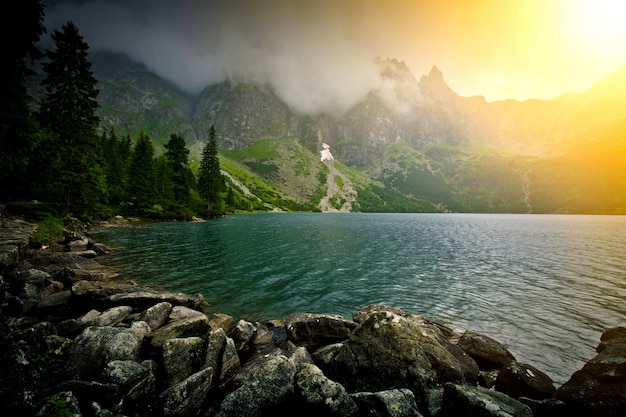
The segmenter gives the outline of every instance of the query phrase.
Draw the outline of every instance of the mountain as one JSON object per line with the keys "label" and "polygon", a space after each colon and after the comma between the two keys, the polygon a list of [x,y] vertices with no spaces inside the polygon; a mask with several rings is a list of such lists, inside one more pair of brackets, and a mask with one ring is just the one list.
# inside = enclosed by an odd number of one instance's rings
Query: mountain
{"label": "mountain", "polygon": [[[482,97],[461,97],[448,86],[441,71],[436,67],[418,80],[404,63],[394,59],[378,60],[380,84],[344,114],[302,114],[292,111],[269,86],[238,83],[228,80],[208,86],[199,95],[191,96],[124,56],[101,52],[92,55],[93,70],[99,81],[102,127],[135,134],[143,130],[158,144],[164,143],[172,132],[183,136],[192,150],[192,158],[197,158],[211,126],[215,124],[223,163],[231,182],[271,206],[298,207],[321,207],[327,210],[364,211],[424,211],[626,213],[626,137],[626,67],[597,83],[584,93],[568,94],[553,100],[511,100],[488,102]],[[322,162],[319,156],[324,143],[329,147],[335,160]]]}

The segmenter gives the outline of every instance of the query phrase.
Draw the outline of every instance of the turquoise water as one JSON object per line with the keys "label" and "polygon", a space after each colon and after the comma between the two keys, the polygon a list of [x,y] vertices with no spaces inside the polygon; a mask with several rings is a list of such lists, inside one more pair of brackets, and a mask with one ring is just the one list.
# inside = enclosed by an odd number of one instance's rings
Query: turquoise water
{"label": "turquoise water", "polygon": [[518,360],[538,367],[560,384],[592,357],[602,331],[607,328],[626,324],[626,217],[610,216],[443,214],[372,214],[270,213],[249,215],[235,215],[202,223],[164,223],[104,229],[93,237],[115,248],[114,253],[99,261],[119,269],[121,278],[162,285],[172,291],[203,294],[214,310],[250,320],[280,319],[293,312],[334,313],[350,318],[352,312],[369,303],[383,303],[431,318],[482,332],[506,344]]}

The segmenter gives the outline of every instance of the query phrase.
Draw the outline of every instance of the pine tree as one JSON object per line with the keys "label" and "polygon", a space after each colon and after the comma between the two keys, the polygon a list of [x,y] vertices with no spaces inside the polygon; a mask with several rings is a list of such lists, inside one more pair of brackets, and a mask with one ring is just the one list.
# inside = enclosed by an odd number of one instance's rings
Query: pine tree
{"label": "pine tree", "polygon": [[3,80],[0,86],[0,199],[7,199],[27,196],[30,183],[28,167],[29,161],[40,139],[37,123],[30,109],[31,97],[27,94],[26,79],[31,73],[27,65],[27,60],[34,62],[43,56],[36,46],[46,29],[43,25],[43,7],[39,0],[24,0],[11,5],[11,10],[7,9],[0,16],[0,38],[2,42],[0,65],[3,71]]}
{"label": "pine tree", "polygon": [[143,132],[141,132],[131,154],[127,183],[127,194],[129,199],[140,208],[146,209],[151,207],[155,202],[155,187],[154,156],[154,149],[150,138]]}
{"label": "pine tree", "polygon": [[188,168],[188,156],[190,152],[186,147],[186,143],[183,137],[175,134],[171,134],[169,142],[165,144],[166,151],[166,156],[171,172],[171,176],[174,198],[176,202],[184,205],[188,203],[190,198],[190,185],[187,174]]}
{"label": "pine tree", "polygon": [[88,45],[84,41],[77,28],[71,21],[62,26],[61,31],[53,30],[52,37],[56,49],[47,51],[46,56],[49,61],[42,63],[46,76],[42,83],[46,91],[39,110],[39,119],[42,126],[52,134],[51,139],[45,142],[42,151],[42,171],[45,175],[42,186],[52,191],[52,197],[63,206],[65,211],[72,212],[82,209],[92,210],[98,202],[104,200],[106,192],[106,184],[98,153],[98,137],[96,131],[100,121],[96,113],[99,106],[97,101],[98,91],[96,87],[97,81],[93,74],[88,57]]}
{"label": "pine tree", "polygon": [[209,132],[209,138],[202,154],[202,158],[198,183],[198,188],[201,195],[207,202],[208,211],[212,213],[214,209],[220,206],[221,200],[221,192],[224,185],[218,158],[218,151],[216,138],[216,134],[213,124]]}

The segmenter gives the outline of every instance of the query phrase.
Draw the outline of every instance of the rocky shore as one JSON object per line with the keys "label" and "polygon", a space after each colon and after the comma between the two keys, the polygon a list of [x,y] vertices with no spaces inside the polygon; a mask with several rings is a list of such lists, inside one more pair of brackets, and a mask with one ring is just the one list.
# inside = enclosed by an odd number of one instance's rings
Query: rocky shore
{"label": "rocky shore", "polygon": [[595,357],[558,389],[549,377],[531,365],[519,363],[503,344],[476,332],[463,330],[388,306],[368,305],[353,313],[351,320],[337,316],[301,313],[265,323],[253,323],[214,312],[201,295],[173,293],[129,283],[114,282],[96,260],[110,250],[80,234],[70,233],[55,248],[29,248],[29,238],[35,226],[17,218],[0,217],[0,403],[3,415],[12,416],[318,416],[438,417],[461,416],[626,416],[626,326],[604,331]]}

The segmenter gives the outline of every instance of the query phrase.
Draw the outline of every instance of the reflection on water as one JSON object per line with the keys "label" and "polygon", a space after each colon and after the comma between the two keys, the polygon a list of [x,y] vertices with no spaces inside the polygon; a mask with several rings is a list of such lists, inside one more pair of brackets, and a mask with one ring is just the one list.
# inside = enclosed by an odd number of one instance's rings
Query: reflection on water
{"label": "reflection on water", "polygon": [[102,262],[121,268],[124,276],[143,282],[161,284],[171,290],[203,294],[217,311],[252,320],[279,318],[294,312],[333,313],[349,317],[352,311],[371,303],[384,303],[435,319],[478,330],[506,344],[519,360],[537,366],[561,384],[593,355],[603,329],[626,324],[626,218],[621,216],[374,214],[297,214],[238,215],[204,223],[167,223],[138,228],[105,229],[96,237],[118,249]]}

